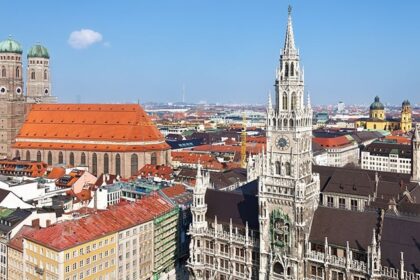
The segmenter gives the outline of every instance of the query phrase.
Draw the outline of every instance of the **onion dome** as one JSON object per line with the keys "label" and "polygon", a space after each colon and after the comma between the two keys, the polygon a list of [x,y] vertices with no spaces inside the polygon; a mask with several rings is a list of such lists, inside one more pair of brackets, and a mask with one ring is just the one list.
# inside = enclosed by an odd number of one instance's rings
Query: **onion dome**
{"label": "onion dome", "polygon": [[370,109],[373,110],[384,110],[384,106],[380,101],[379,96],[376,96],[373,103],[370,105]]}
{"label": "onion dome", "polygon": [[3,53],[11,53],[22,54],[22,48],[19,42],[15,41],[10,36],[9,38],[0,42],[0,52]]}
{"label": "onion dome", "polygon": [[41,58],[45,58],[49,59],[49,54],[47,48],[39,44],[35,44],[37,45],[32,46],[29,51],[27,57],[30,58],[36,57]]}
{"label": "onion dome", "polygon": [[410,106],[411,105],[409,101],[408,100],[404,100],[402,104],[403,107],[408,106]]}

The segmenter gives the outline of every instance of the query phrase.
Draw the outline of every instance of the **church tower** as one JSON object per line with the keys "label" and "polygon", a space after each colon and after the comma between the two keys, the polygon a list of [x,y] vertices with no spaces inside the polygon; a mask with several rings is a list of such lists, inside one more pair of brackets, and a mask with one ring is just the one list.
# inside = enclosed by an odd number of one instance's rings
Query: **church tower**
{"label": "church tower", "polygon": [[10,37],[7,39],[0,42],[0,158],[11,157],[11,146],[24,120],[24,108],[25,110],[23,91],[22,64],[22,46]]}
{"label": "church tower", "polygon": [[26,81],[27,91],[26,89],[28,103],[53,103],[57,100],[52,96],[51,87],[49,64],[50,57],[47,48],[39,44],[36,44],[30,48],[27,57],[28,62],[27,73],[27,83]]}
{"label": "church tower", "polygon": [[312,112],[310,101],[304,102],[304,74],[300,64],[299,52],[295,45],[292,23],[291,8],[289,5],[287,28],[284,47],[281,53],[279,66],[276,72],[275,89],[275,105],[271,104],[271,96],[269,99],[267,111],[267,150],[261,158],[262,172],[259,182],[260,260],[260,279],[303,279],[304,273],[304,250],[306,237],[309,232],[313,215],[318,205],[319,189],[319,176],[312,173]]}
{"label": "church tower", "polygon": [[417,124],[415,129],[414,132],[412,140],[412,174],[411,181],[420,183],[420,124]]}
{"label": "church tower", "polygon": [[408,100],[404,100],[402,104],[401,114],[401,118],[400,129],[405,132],[411,131],[412,127],[412,109],[409,101]]}

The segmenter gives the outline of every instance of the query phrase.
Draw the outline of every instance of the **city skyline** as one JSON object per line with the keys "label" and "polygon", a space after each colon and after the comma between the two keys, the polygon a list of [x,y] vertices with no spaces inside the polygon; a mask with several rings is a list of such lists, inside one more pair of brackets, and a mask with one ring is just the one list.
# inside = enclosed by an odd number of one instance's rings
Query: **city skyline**
{"label": "city skyline", "polygon": [[[42,6],[29,3],[11,3],[11,9],[21,11],[20,16],[5,21],[2,37],[6,38],[10,34],[23,45],[25,57],[29,47],[39,41],[48,48],[51,56],[51,73],[54,93],[61,102],[153,102],[174,102],[182,100],[182,92],[185,85],[185,100],[194,102],[218,100],[222,103],[265,103],[269,89],[273,93],[274,72],[277,64],[287,15],[284,11],[289,3],[270,1],[262,5],[246,1],[195,3],[188,1],[173,3],[139,3],[129,2],[119,6],[110,4],[103,8],[98,1],[87,3],[80,2],[77,8],[72,5],[47,2]],[[414,34],[420,25],[416,12],[420,5],[412,0],[393,7],[392,2],[346,3],[289,1],[294,10],[293,17],[298,19],[294,27],[297,32],[296,44],[302,54],[302,65],[306,67],[306,91],[310,91],[313,104],[334,104],[342,100],[347,104],[369,104],[375,95],[379,95],[385,104],[398,104],[408,98],[413,104],[417,103],[419,83],[416,79],[415,67],[420,64],[420,59],[415,53],[420,41]],[[45,13],[49,15],[33,21],[31,15]],[[409,59],[400,59],[401,52]]]}

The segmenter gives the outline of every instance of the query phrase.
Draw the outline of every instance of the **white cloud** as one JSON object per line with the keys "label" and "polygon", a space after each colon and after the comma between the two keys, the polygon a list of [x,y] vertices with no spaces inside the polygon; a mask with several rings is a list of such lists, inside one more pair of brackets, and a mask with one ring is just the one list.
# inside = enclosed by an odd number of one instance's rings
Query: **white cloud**
{"label": "white cloud", "polygon": [[89,47],[91,45],[102,41],[103,37],[100,33],[90,29],[82,29],[77,31],[73,31],[70,35],[68,42],[70,46],[76,49],[81,49]]}

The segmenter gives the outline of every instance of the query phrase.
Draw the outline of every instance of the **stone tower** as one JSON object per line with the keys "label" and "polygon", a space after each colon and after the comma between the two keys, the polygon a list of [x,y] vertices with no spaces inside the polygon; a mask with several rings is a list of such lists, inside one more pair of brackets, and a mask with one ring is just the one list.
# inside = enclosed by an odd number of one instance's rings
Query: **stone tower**
{"label": "stone tower", "polygon": [[411,180],[415,182],[419,182],[420,184],[420,124],[417,124],[415,129],[414,132],[412,140],[412,175]]}
{"label": "stone tower", "polygon": [[406,132],[410,131],[412,128],[412,109],[409,101],[408,100],[404,100],[402,104],[401,115],[400,129]]}
{"label": "stone tower", "polygon": [[199,238],[203,233],[207,231],[208,225],[206,218],[207,206],[205,202],[205,195],[208,187],[210,187],[210,177],[208,173],[204,174],[203,175],[200,164],[197,169],[196,184],[194,188],[193,195],[193,202],[191,206],[192,220],[189,230],[188,234],[193,236],[190,243],[189,248],[190,255],[188,267],[192,268],[193,274],[193,279],[204,279],[204,259],[202,255],[203,253],[203,245],[200,245],[200,242],[205,242]]}
{"label": "stone tower", "polygon": [[28,103],[53,103],[57,100],[52,96],[51,87],[49,64],[49,59],[50,57],[47,48],[39,44],[36,44],[30,48],[27,57],[28,62],[27,71],[27,83],[26,81],[27,91],[26,89],[27,99]]}
{"label": "stone tower", "polygon": [[309,99],[305,105],[304,98],[304,75],[300,63],[299,52],[295,45],[292,25],[291,8],[290,6],[284,48],[281,53],[279,66],[276,73],[275,87],[276,101],[273,107],[270,97],[267,112],[267,150],[261,161],[262,169],[259,186],[260,260],[260,272],[259,279],[303,279],[304,273],[304,250],[306,237],[309,232],[313,215],[318,205],[319,189],[319,176],[312,173],[312,148],[311,144],[312,132],[312,111]]}
{"label": "stone tower", "polygon": [[22,47],[18,42],[9,37],[8,39],[0,42],[0,126],[0,158],[11,157],[11,146],[24,120],[25,102],[23,91],[22,64]]}

